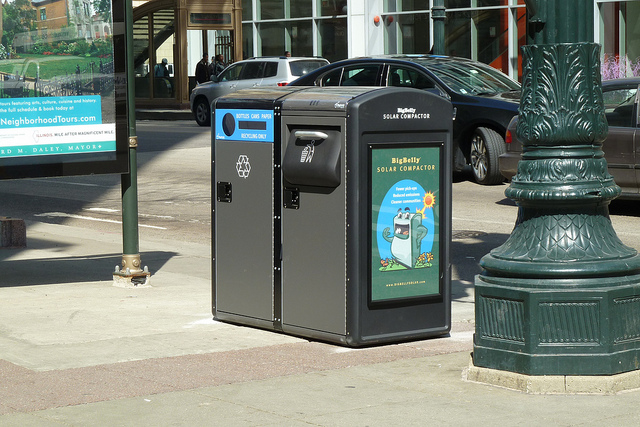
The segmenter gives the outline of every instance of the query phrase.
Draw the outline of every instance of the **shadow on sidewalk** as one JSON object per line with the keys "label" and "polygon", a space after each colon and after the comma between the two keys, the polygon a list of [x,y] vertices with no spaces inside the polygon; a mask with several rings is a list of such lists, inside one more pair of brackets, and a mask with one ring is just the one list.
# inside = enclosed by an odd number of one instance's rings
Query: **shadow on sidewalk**
{"label": "shadow on sidewalk", "polygon": [[[3,273],[0,279],[0,288],[5,287],[42,285],[61,284],[82,282],[111,281],[115,266],[121,264],[123,254],[95,254],[83,256],[76,255],[56,257],[50,257],[51,252],[43,253],[39,255],[37,250],[29,252],[43,258],[19,259],[10,259],[17,253],[10,249],[0,250],[0,260],[4,264]],[[179,254],[173,252],[150,251],[141,253],[141,264],[153,266],[152,274],[157,271],[171,259]],[[65,251],[61,246],[60,251]]]}

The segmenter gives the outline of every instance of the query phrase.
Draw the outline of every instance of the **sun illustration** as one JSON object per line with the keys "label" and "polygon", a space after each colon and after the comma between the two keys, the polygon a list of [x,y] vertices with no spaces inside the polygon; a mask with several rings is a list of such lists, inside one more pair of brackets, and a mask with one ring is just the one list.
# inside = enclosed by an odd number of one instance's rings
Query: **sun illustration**
{"label": "sun illustration", "polygon": [[427,192],[425,195],[423,200],[425,208],[433,208],[433,207],[435,204],[435,195],[431,192]]}
{"label": "sun illustration", "polygon": [[417,209],[416,212],[424,214],[425,210],[428,209],[432,209],[435,204],[435,195],[431,192],[426,192],[423,199],[423,208],[421,209]]}

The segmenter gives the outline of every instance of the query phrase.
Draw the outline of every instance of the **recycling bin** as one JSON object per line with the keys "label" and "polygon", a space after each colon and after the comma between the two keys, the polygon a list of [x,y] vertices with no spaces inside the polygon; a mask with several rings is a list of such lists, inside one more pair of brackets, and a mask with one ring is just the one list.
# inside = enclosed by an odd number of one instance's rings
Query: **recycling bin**
{"label": "recycling bin", "polygon": [[212,105],[212,195],[213,225],[212,229],[213,311],[214,318],[273,330],[279,289],[273,284],[280,283],[280,255],[275,249],[280,247],[279,214],[280,169],[274,169],[274,158],[280,158],[281,140],[279,110],[282,98],[301,88],[276,87],[271,89],[252,89],[239,91],[217,99]]}
{"label": "recycling bin", "polygon": [[[220,99],[215,106],[214,155],[214,316],[218,319],[354,347],[418,339],[447,334],[450,330],[451,150],[452,105],[448,100],[424,91],[405,88],[338,88],[306,88],[285,92],[263,92],[262,100],[248,98],[261,92],[253,90],[239,105],[230,99]],[[227,116],[237,109],[259,117],[266,111],[273,111],[273,142],[268,136],[259,141],[243,141],[240,136],[225,140],[225,117],[238,128],[240,119]],[[257,128],[266,125],[242,125]]]}

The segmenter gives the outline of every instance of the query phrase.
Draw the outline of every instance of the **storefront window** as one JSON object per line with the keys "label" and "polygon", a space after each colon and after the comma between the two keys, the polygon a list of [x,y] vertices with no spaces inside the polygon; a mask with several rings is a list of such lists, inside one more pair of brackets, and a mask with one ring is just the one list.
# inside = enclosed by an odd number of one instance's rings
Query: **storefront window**
{"label": "storefront window", "polygon": [[321,16],[330,16],[347,15],[347,0],[323,0],[320,2]]}
{"label": "storefront window", "polygon": [[295,21],[287,24],[287,28],[290,36],[291,43],[291,47],[290,51],[292,56],[313,56],[313,33],[311,21]]}
{"label": "storefront window", "polygon": [[640,75],[640,24],[638,24],[640,17],[640,4],[634,0],[627,2],[620,2],[604,3],[600,4],[602,51],[602,76],[605,80],[617,78],[636,76]]}
{"label": "storefront window", "polygon": [[470,38],[471,30],[471,12],[467,11],[462,12],[447,12],[446,16],[445,33],[445,54],[451,56],[471,58],[471,42]]}
{"label": "storefront window", "polygon": [[399,51],[408,54],[425,54],[430,52],[431,48],[429,43],[430,37],[430,27],[431,21],[430,14],[423,14],[418,14],[398,15],[398,21],[399,37],[401,44]]}
{"label": "storefront window", "polygon": [[509,2],[508,0],[477,0],[477,6],[480,7],[503,6],[507,6]]}
{"label": "storefront window", "polygon": [[471,0],[444,0],[444,2],[445,8],[449,9],[458,8],[467,8],[471,6],[470,1]]}
{"label": "storefront window", "polygon": [[312,16],[312,0],[290,0],[290,18],[303,18]]}
{"label": "storefront window", "polygon": [[134,56],[135,78],[135,87],[136,97],[150,98],[150,75],[148,51],[149,47],[149,31],[148,27],[149,21],[148,16],[146,16],[133,23],[133,38]]}
{"label": "storefront window", "polygon": [[252,10],[253,12],[252,4],[252,0],[242,0],[242,19],[243,21],[247,21],[252,20]]}
{"label": "storefront window", "polygon": [[246,59],[253,56],[253,24],[242,24],[242,59]]}
{"label": "storefront window", "polygon": [[509,70],[508,31],[508,17],[509,11],[506,9],[488,9],[473,12],[473,17],[477,33],[477,60],[490,65],[508,74]]}
{"label": "storefront window", "polygon": [[173,98],[175,95],[175,83],[173,50],[175,33],[174,16],[174,11],[171,9],[157,11],[153,15],[153,29],[155,49],[153,73],[154,79],[153,88],[154,98]]}
{"label": "storefront window", "polygon": [[347,46],[347,22],[346,18],[334,18],[332,19],[324,19],[319,21],[319,35],[321,47],[321,56],[332,62],[343,59],[346,59],[348,55]]}
{"label": "storefront window", "polygon": [[280,0],[260,0],[260,5],[261,19],[264,20],[277,19],[281,19],[285,18],[284,13],[284,1]]}
{"label": "storefront window", "polygon": [[262,49],[261,56],[278,56],[283,55],[285,48],[285,43],[284,22],[279,22],[277,23],[264,23],[259,25],[259,33],[262,43]]}
{"label": "storefront window", "polygon": [[426,10],[430,10],[429,4],[429,0],[398,0],[398,11],[409,11]]}

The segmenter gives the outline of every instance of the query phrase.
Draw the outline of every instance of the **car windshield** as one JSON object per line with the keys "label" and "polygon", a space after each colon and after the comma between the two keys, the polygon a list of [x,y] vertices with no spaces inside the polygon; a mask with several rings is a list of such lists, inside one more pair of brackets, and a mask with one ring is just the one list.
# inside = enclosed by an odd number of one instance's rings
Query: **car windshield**
{"label": "car windshield", "polygon": [[300,60],[298,61],[292,61],[289,63],[291,72],[293,76],[299,77],[328,64],[324,61],[312,60]]}
{"label": "car windshield", "polygon": [[450,61],[434,62],[431,61],[422,63],[426,68],[437,76],[440,80],[454,91],[460,94],[469,94],[473,95],[484,94],[494,94],[518,90],[520,90],[520,85],[499,71],[489,66],[477,63],[469,62],[456,62]]}

